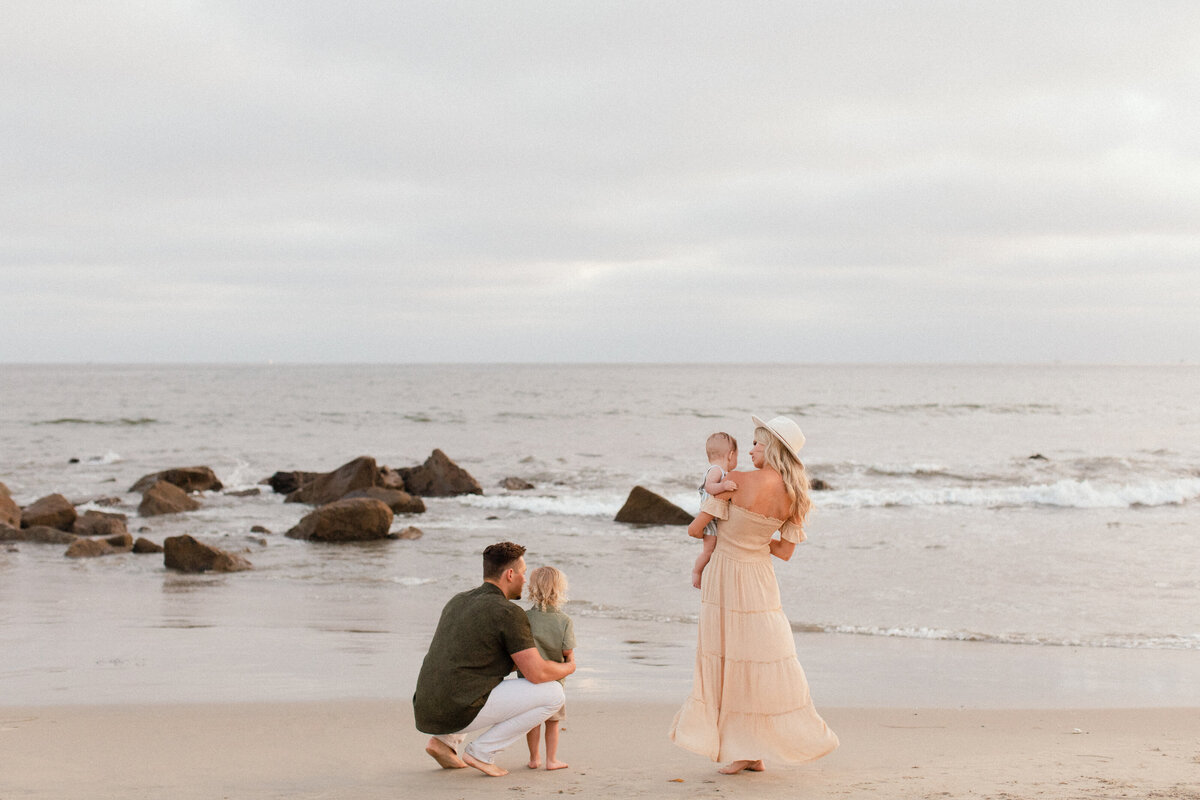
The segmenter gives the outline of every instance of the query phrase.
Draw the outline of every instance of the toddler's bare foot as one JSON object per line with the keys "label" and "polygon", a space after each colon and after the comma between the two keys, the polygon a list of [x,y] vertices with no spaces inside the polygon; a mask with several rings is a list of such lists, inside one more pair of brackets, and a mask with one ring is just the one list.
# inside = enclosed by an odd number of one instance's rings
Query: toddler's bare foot
{"label": "toddler's bare foot", "polygon": [[740,760],[732,762],[728,765],[718,770],[719,773],[730,775],[739,773],[743,771],[748,771],[761,772],[766,770],[762,760]]}
{"label": "toddler's bare foot", "polygon": [[440,766],[445,769],[455,769],[464,768],[468,765],[459,757],[455,751],[442,741],[431,737],[425,749],[426,753],[435,759]]}
{"label": "toddler's bare foot", "polygon": [[508,771],[493,764],[481,761],[473,757],[468,753],[464,753],[462,757],[466,764],[478,770],[491,777],[500,777],[508,774]]}
{"label": "toddler's bare foot", "polygon": [[546,770],[554,770],[567,768],[569,766],[567,763],[555,760],[547,759]]}
{"label": "toddler's bare foot", "polygon": [[535,770],[541,767],[541,763],[539,759],[530,759],[527,765],[528,768]]}
{"label": "toddler's bare foot", "polygon": [[692,577],[692,583],[693,587],[698,589],[701,588],[701,573],[693,572]]}

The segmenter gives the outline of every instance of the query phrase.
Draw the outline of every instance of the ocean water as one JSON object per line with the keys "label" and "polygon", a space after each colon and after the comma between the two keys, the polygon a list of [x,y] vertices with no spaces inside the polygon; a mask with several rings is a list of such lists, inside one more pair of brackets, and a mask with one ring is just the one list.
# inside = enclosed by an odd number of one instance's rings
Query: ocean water
{"label": "ocean water", "polygon": [[[245,555],[256,567],[245,574],[190,576],[167,572],[159,556],[126,555],[79,561],[64,559],[61,546],[18,543],[0,549],[0,704],[225,698],[250,699],[405,696],[443,602],[478,581],[480,550],[505,538],[527,545],[529,564],[553,563],[568,574],[582,660],[574,691],[687,692],[698,599],[687,577],[699,545],[679,527],[632,527],[611,521],[633,485],[647,486],[692,512],[708,433],[727,430],[749,449],[752,415],[792,415],[806,432],[805,465],[832,488],[816,493],[806,541],[791,561],[775,563],[783,600],[815,691],[825,685],[842,704],[880,695],[879,684],[896,680],[885,664],[958,675],[961,695],[923,674],[904,698],[968,703],[998,663],[1055,697],[1075,691],[1137,702],[1200,702],[1193,685],[1200,674],[1200,372],[1196,367],[675,365],[265,366],[0,366],[0,477],[20,504],[57,491],[86,509],[99,497],[119,497],[133,532],[155,540],[184,532]],[[395,468],[422,462],[437,447],[481,481],[485,495],[427,500],[427,514],[397,517],[395,527],[421,527],[420,540],[333,546],[291,540],[281,535],[308,510],[262,488],[260,496],[203,495],[201,510],[171,517],[137,518],[139,496],[126,491],[141,475],[175,466],[210,465],[230,490],[252,489],[278,469],[330,470],[361,454]],[[536,488],[514,493],[498,487],[505,476],[524,477]]]}

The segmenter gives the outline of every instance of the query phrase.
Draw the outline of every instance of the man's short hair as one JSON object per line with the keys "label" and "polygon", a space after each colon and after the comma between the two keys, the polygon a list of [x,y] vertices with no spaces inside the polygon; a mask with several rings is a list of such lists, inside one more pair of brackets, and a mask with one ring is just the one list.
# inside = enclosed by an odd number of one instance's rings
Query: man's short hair
{"label": "man's short hair", "polygon": [[483,578],[488,579],[497,579],[526,552],[526,547],[510,542],[501,542],[488,546],[483,552]]}

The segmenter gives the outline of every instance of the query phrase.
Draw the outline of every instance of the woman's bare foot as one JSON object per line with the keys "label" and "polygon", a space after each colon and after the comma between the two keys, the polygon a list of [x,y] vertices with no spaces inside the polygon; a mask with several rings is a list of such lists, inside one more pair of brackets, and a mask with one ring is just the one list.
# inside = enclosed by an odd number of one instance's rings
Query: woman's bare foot
{"label": "woman's bare foot", "polygon": [[759,760],[740,760],[732,762],[728,765],[718,770],[720,774],[732,775],[745,771],[761,772],[766,770],[763,762],[760,758]]}
{"label": "woman's bare foot", "polygon": [[468,765],[459,757],[455,751],[442,741],[431,737],[425,749],[426,753],[435,759],[440,766],[445,769],[455,769],[464,768]]}
{"label": "woman's bare foot", "polygon": [[464,753],[462,757],[466,764],[478,770],[491,777],[500,777],[508,774],[508,771],[493,764],[481,761],[473,757],[468,753]]}
{"label": "woman's bare foot", "polygon": [[547,759],[546,770],[554,770],[567,768],[569,766],[567,763],[555,760]]}
{"label": "woman's bare foot", "polygon": [[541,763],[539,759],[530,759],[527,765],[529,769],[535,770],[541,767]]}

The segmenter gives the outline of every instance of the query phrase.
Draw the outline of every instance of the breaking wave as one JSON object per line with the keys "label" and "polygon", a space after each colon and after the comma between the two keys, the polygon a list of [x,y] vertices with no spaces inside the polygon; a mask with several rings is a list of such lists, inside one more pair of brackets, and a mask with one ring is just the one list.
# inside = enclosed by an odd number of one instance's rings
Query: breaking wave
{"label": "breaking wave", "polygon": [[1162,506],[1183,504],[1200,497],[1200,478],[1175,478],[1124,484],[1100,483],[1084,480],[1061,480],[1054,483],[1022,486],[898,488],[829,490],[820,494],[820,505],[827,507],[855,508],[940,506],[1005,507],[1118,508]]}
{"label": "breaking wave", "polygon": [[93,419],[68,417],[49,420],[43,420],[32,423],[36,425],[82,425],[105,426],[136,426],[158,424],[159,420],[147,417],[133,418],[103,419]]}
{"label": "breaking wave", "polygon": [[894,627],[888,628],[869,626],[792,624],[792,629],[798,633],[829,633],[896,638],[989,643],[995,644],[1016,645],[1144,649],[1200,650],[1200,634],[1182,635],[1173,634],[1161,635],[1117,634],[1075,638],[1057,638],[1045,635],[1016,633],[1003,633],[997,634],[918,627]]}

